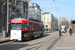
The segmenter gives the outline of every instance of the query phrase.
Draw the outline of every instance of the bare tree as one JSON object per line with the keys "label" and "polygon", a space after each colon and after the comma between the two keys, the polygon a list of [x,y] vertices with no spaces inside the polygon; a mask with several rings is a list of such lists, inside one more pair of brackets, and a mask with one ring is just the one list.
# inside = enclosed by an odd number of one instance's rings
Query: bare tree
{"label": "bare tree", "polygon": [[69,24],[70,28],[72,25],[71,21]]}
{"label": "bare tree", "polygon": [[69,24],[68,20],[65,21],[66,27],[67,28],[69,28]]}

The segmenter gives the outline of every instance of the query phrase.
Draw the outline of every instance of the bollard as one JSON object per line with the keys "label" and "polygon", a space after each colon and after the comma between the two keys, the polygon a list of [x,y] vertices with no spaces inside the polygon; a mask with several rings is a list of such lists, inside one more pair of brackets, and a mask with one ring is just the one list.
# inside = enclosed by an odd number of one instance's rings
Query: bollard
{"label": "bollard", "polygon": [[61,30],[59,30],[59,36],[61,36]]}
{"label": "bollard", "polygon": [[6,32],[7,31],[3,30],[3,38],[7,37],[6,36]]}

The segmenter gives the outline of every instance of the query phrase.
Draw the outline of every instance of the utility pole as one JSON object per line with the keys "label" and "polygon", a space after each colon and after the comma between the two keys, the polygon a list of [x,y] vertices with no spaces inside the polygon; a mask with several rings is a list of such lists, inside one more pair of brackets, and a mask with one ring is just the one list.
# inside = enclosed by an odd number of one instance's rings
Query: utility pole
{"label": "utility pole", "polygon": [[9,22],[9,0],[7,0],[7,32],[8,34],[8,30]]}

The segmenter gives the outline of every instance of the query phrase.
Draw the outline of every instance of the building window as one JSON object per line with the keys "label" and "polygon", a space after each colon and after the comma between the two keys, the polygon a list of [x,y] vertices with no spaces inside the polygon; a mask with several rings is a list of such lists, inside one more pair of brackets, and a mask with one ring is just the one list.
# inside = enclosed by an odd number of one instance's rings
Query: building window
{"label": "building window", "polygon": [[30,16],[29,16],[30,18],[32,17]]}
{"label": "building window", "polygon": [[31,13],[34,14],[34,12]]}
{"label": "building window", "polygon": [[9,0],[9,3],[12,3],[12,0]]}
{"label": "building window", "polygon": [[30,12],[29,14],[31,14]]}

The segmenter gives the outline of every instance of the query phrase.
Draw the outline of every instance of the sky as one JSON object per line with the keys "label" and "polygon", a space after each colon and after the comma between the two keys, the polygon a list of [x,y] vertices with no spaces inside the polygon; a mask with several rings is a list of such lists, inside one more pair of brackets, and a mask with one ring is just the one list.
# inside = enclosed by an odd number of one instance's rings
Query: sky
{"label": "sky", "polygon": [[65,17],[67,21],[68,19],[69,23],[71,20],[75,20],[75,3],[74,5],[75,1],[75,0],[31,0],[30,3],[37,3],[40,7],[42,11],[42,13],[45,12],[49,12],[59,19],[59,17]]}

